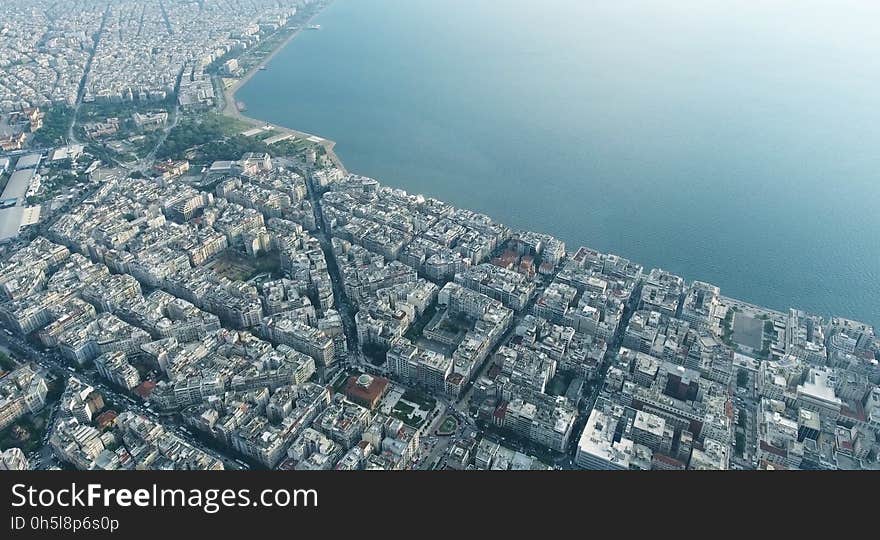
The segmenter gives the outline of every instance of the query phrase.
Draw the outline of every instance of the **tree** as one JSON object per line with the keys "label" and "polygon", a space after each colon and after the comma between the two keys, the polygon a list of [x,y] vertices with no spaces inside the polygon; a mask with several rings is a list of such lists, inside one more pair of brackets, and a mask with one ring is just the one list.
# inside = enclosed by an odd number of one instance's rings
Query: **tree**
{"label": "tree", "polygon": [[0,369],[7,370],[11,370],[15,368],[14,362],[10,359],[8,355],[0,351]]}
{"label": "tree", "polygon": [[740,368],[737,373],[737,386],[744,388],[746,388],[749,380],[748,372],[744,368]]}
{"label": "tree", "polygon": [[268,147],[264,142],[241,135],[240,131],[248,126],[236,120],[217,114],[208,114],[197,118],[186,118],[170,131],[166,139],[157,152],[156,157],[161,160],[168,159],[184,159],[188,150],[196,148],[201,161],[208,163],[218,160],[236,158],[247,152],[263,153],[268,151]]}
{"label": "tree", "polygon": [[47,111],[43,119],[42,126],[34,133],[34,140],[37,144],[41,144],[49,146],[61,143],[66,139],[69,128],[73,120],[73,112],[70,108],[62,106],[55,106]]}

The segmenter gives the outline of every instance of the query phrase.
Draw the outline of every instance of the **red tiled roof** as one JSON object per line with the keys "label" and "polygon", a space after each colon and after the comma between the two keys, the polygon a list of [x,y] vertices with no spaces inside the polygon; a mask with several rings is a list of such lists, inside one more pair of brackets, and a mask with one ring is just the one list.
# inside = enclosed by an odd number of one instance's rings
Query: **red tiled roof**
{"label": "red tiled roof", "polygon": [[502,401],[502,402],[495,410],[493,414],[494,418],[503,419],[505,416],[508,403],[506,401]]}
{"label": "red tiled roof", "polygon": [[97,417],[96,421],[100,427],[104,427],[113,424],[113,423],[118,415],[115,411],[109,410],[102,413]]}
{"label": "red tiled roof", "polygon": [[372,376],[372,380],[368,386],[363,386],[357,382],[360,375],[353,375],[348,380],[344,388],[343,393],[348,397],[353,400],[371,404],[380,398],[384,393],[389,383],[388,379],[377,376]]}
{"label": "red tiled roof", "polygon": [[787,453],[786,451],[776,447],[769,444],[764,441],[760,441],[760,448],[765,451],[781,457],[787,457]]}
{"label": "red tiled roof", "polygon": [[152,381],[145,381],[133,389],[133,393],[134,393],[142,399],[147,400],[156,386],[156,383]]}

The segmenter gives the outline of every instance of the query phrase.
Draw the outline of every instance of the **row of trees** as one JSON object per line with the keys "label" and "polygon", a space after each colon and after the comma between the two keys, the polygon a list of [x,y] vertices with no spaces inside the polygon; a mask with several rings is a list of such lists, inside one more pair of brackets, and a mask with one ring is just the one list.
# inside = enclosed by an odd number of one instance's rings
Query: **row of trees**
{"label": "row of trees", "polygon": [[61,106],[56,106],[46,110],[43,120],[43,124],[41,128],[34,133],[34,140],[35,144],[50,146],[64,143],[67,137],[68,131],[73,119],[73,110],[67,107]]}
{"label": "row of trees", "polygon": [[197,147],[200,161],[208,162],[240,155],[247,152],[268,152],[268,146],[261,141],[240,135],[243,125],[236,120],[214,113],[192,118],[183,118],[177,126],[170,131],[164,143],[157,152],[157,159],[184,159],[189,149]]}

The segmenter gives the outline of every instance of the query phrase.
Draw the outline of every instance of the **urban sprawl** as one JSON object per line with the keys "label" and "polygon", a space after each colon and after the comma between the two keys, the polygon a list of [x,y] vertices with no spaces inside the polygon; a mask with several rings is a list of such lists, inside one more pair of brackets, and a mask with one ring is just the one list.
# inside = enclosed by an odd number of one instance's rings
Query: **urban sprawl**
{"label": "urban sprawl", "polygon": [[487,216],[348,172],[334,153],[332,141],[246,119],[230,90],[298,31],[320,28],[310,22],[325,2],[286,0],[19,1],[6,6],[0,28],[0,404],[0,469],[281,469],[285,470],[492,469],[724,470],[729,469],[880,469],[880,340],[870,324],[791,309],[783,313],[723,296],[719,287],[584,247],[570,248],[551,235],[511,229]]}

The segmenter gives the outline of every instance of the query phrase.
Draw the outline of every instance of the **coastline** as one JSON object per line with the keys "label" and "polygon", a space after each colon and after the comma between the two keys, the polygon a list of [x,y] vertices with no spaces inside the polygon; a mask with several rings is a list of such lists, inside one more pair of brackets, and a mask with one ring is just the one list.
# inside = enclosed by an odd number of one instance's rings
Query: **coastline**
{"label": "coastline", "polygon": [[223,88],[223,103],[220,109],[221,114],[245,123],[262,128],[268,127],[280,134],[289,134],[298,139],[310,139],[324,147],[328,156],[340,170],[347,173],[347,169],[334,151],[335,141],[316,135],[248,116],[242,113],[238,108],[236,100],[236,94],[243,86],[247,84],[260,69],[265,66],[280,52],[285,48],[305,29],[311,24],[314,18],[321,14],[331,2],[327,3],[314,13],[295,30],[240,78],[227,88]]}
{"label": "coastline", "polygon": [[[302,24],[261,59],[248,71],[222,92],[224,101],[219,110],[222,114],[259,128],[269,126],[276,134],[288,133],[299,139],[307,139],[311,138],[325,149],[328,157],[340,170],[347,174],[349,172],[335,151],[335,141],[313,134],[301,131],[285,126],[247,116],[238,109],[235,98],[238,91],[248,83],[260,68],[266,66],[282,49],[286,47],[322,13],[324,9],[331,4],[330,0],[314,13]],[[727,301],[751,309],[762,312],[771,313],[775,316],[784,316],[787,310],[793,306],[784,307],[780,305],[764,304],[759,300],[744,300],[727,295],[721,295]],[[691,282],[701,278],[687,278],[690,273],[681,272],[682,277]],[[860,320],[866,317],[847,313],[846,317]],[[823,316],[839,316],[834,312],[823,312]]]}

